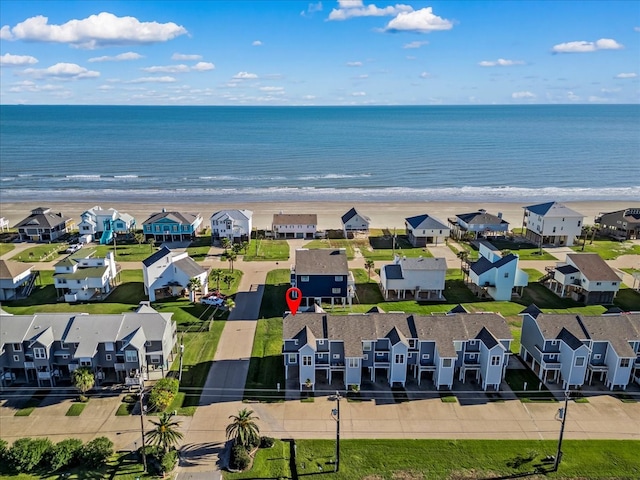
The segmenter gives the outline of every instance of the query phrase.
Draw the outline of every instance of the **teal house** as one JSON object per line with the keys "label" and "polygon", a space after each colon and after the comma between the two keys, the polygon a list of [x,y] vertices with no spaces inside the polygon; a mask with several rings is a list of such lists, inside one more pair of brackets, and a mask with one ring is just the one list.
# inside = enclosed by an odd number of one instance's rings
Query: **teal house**
{"label": "teal house", "polygon": [[163,209],[161,212],[152,214],[148,219],[143,222],[143,232],[147,240],[152,238],[158,242],[171,242],[188,241],[193,240],[202,228],[203,218],[199,213],[195,214],[178,212],[168,212]]}

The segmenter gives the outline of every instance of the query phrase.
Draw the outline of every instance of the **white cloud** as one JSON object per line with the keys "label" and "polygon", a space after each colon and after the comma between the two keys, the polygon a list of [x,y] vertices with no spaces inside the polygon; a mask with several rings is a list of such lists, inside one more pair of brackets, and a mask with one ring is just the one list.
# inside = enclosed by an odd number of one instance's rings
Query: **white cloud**
{"label": "white cloud", "polygon": [[385,16],[393,16],[405,12],[412,12],[413,8],[408,5],[398,4],[381,8],[371,4],[365,6],[362,1],[356,0],[354,1],[339,1],[339,9],[333,9],[330,13],[328,19],[329,21],[333,20],[340,21],[356,17]]}
{"label": "white cloud", "polygon": [[316,2],[318,3],[310,3],[306,11],[304,10],[300,12],[300,15],[304,17],[308,15],[309,16],[313,16],[314,13],[319,12],[323,10],[323,7],[321,2]]}
{"label": "white cloud", "polygon": [[38,61],[35,57],[26,55],[13,55],[9,53],[0,56],[0,66],[17,66],[32,65],[38,63]]}
{"label": "white cloud", "polygon": [[94,62],[121,61],[125,61],[136,60],[144,58],[143,56],[137,53],[133,52],[128,52],[120,54],[113,56],[103,56],[90,58],[88,61],[93,63]]}
{"label": "white cloud", "polygon": [[522,65],[526,62],[515,60],[510,60],[499,58],[501,59],[499,59],[495,61],[483,61],[479,62],[479,65],[483,67],[505,66]]}
{"label": "white cloud", "polygon": [[245,71],[242,71],[237,73],[237,74],[233,76],[234,79],[238,79],[242,80],[247,79],[257,79],[258,75],[254,73],[250,73]]}
{"label": "white cloud", "polygon": [[186,54],[174,53],[171,58],[171,60],[178,61],[193,61],[200,60],[202,59],[202,55],[194,54]]}
{"label": "white cloud", "polygon": [[431,74],[425,71],[424,71],[420,73],[419,77],[424,79],[429,78],[430,78]]}
{"label": "white cloud", "polygon": [[390,32],[396,32],[405,31],[423,33],[440,30],[450,30],[453,26],[452,22],[433,14],[432,7],[427,7],[416,11],[402,12],[388,23],[384,30]]}
{"label": "white cloud", "polygon": [[413,41],[409,43],[408,43],[403,46],[403,49],[416,49],[428,44],[430,42],[426,41]]}
{"label": "white cloud", "polygon": [[350,67],[359,67],[363,66],[363,63],[359,61],[354,61],[350,62],[347,62],[346,65]]}
{"label": "white cloud", "polygon": [[536,95],[528,91],[522,91],[518,92],[515,92],[511,95],[513,99],[531,99],[536,98]]}
{"label": "white cloud", "polygon": [[45,69],[36,69],[30,68],[23,71],[24,74],[38,77],[49,77],[61,80],[71,80],[91,78],[95,78],[100,76],[100,73],[96,71],[91,71],[74,63],[58,63]]}
{"label": "white cloud", "polygon": [[11,28],[7,25],[6,25],[1,28],[0,29],[0,39],[3,40],[10,40],[12,39]]}
{"label": "white cloud", "polygon": [[284,87],[272,86],[264,86],[259,88],[259,90],[265,92],[280,93],[284,93]]}
{"label": "white cloud", "polygon": [[601,91],[603,93],[616,93],[621,91],[621,88],[602,88]]}
{"label": "white cloud", "polygon": [[567,94],[567,96],[568,100],[573,101],[579,101],[580,99],[581,98],[572,91],[568,91]]}
{"label": "white cloud", "polygon": [[631,72],[628,73],[620,73],[615,76],[615,78],[621,79],[636,78],[638,74]]}
{"label": "white cloud", "polygon": [[178,65],[154,66],[141,68],[141,70],[150,73],[185,73],[190,71],[190,68],[186,65],[180,64]]}
{"label": "white cloud", "polygon": [[262,46],[263,44],[260,40],[256,40],[252,42],[252,46]]}
{"label": "white cloud", "polygon": [[199,62],[191,68],[193,69],[191,70],[203,72],[204,71],[209,71],[215,69],[215,65],[213,63],[209,62]]}
{"label": "white cloud", "polygon": [[351,96],[357,97],[361,97],[366,96],[366,92],[360,91],[359,92],[355,92],[351,93]]}
{"label": "white cloud", "polygon": [[588,97],[588,101],[591,103],[606,103],[610,101],[610,100],[606,98],[600,97],[593,95],[592,95]]}
{"label": "white cloud", "polygon": [[142,77],[126,82],[131,84],[146,83],[171,83],[176,82],[176,78],[169,76],[163,76],[161,77]]}
{"label": "white cloud", "polygon": [[8,40],[22,40],[36,42],[66,43],[79,48],[91,49],[113,45],[148,44],[168,41],[178,36],[188,33],[185,28],[174,23],[141,22],[135,17],[119,17],[106,11],[80,20],[74,19],[62,25],[49,24],[47,17],[40,15],[29,18],[11,28],[2,27],[2,38]]}
{"label": "white cloud", "polygon": [[101,91],[110,91],[115,89],[115,87],[111,85],[102,85],[97,88],[97,89]]}
{"label": "white cloud", "polygon": [[9,89],[10,92],[14,93],[31,92],[29,93],[48,92],[53,92],[60,91],[64,90],[64,87],[60,85],[54,85],[50,84],[40,85],[36,84],[35,82],[26,80],[21,82],[14,83]]}
{"label": "white cloud", "polygon": [[606,39],[602,38],[594,42],[582,41],[575,41],[558,44],[552,47],[552,51],[555,53],[578,53],[593,52],[599,50],[615,50],[624,48],[624,46],[612,39]]}

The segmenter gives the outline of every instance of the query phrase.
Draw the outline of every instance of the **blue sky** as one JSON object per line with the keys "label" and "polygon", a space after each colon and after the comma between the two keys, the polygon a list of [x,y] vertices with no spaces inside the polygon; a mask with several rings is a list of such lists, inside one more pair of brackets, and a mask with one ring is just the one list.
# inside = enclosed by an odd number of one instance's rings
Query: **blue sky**
{"label": "blue sky", "polygon": [[0,104],[268,105],[373,105],[605,103],[640,103],[640,1],[421,1],[389,2],[360,0],[311,2],[283,1],[46,1],[2,0],[0,11]]}

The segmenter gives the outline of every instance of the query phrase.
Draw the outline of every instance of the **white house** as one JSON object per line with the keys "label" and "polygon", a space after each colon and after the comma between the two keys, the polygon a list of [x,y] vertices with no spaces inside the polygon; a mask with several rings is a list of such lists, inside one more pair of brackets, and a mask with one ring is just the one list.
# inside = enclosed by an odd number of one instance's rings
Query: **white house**
{"label": "white house", "polygon": [[525,238],[538,245],[542,244],[546,245],[561,246],[572,246],[576,238],[581,236],[584,217],[585,216],[557,202],[549,202],[547,203],[524,207],[523,229],[525,229]]}
{"label": "white house", "polygon": [[312,239],[317,231],[317,214],[288,214],[281,213],[273,215],[272,228],[275,238],[298,239]]}
{"label": "white house", "polygon": [[191,279],[199,279],[201,284],[201,294],[205,296],[208,292],[208,270],[203,268],[188,256],[188,252],[175,252],[163,247],[143,261],[143,277],[145,294],[149,295],[149,300],[153,302],[157,299],[181,295],[188,286]]}
{"label": "white house", "polygon": [[54,284],[59,296],[69,303],[73,302],[104,299],[113,289],[116,284],[116,278],[120,269],[116,264],[113,252],[108,252],[104,258],[94,257],[95,251],[91,249],[83,248],[55,264],[54,269]]}
{"label": "white house", "polygon": [[426,214],[405,218],[405,226],[408,239],[414,247],[423,247],[429,244],[437,244],[444,241],[450,234],[450,228],[434,217]]}
{"label": "white house", "polygon": [[503,257],[499,251],[495,250],[491,244],[485,241],[479,241],[479,257],[477,261],[470,265],[468,273],[470,282],[476,285],[497,301],[510,301],[514,290],[520,286],[521,290],[528,285],[528,274],[518,268],[519,258],[516,254],[511,253]]}
{"label": "white house", "polygon": [[423,257],[415,258],[400,257],[396,255],[393,263],[383,266],[380,271],[380,283],[385,299],[393,298],[399,300],[407,298],[407,293],[417,300],[441,300],[445,285],[447,266],[445,258],[427,258]]}
{"label": "white house", "polygon": [[357,211],[354,207],[342,216],[341,219],[343,227],[344,237],[348,239],[350,234],[352,235],[356,233],[369,233],[370,218]]}
{"label": "white house", "polygon": [[0,217],[0,231],[8,231],[9,229],[9,220],[4,217]]}
{"label": "white house", "polygon": [[570,297],[575,300],[587,304],[611,304],[620,287],[621,275],[615,272],[597,253],[578,253],[566,255],[566,262],[556,264],[555,269],[549,274],[548,287],[561,297]]}
{"label": "white house", "polygon": [[81,220],[78,226],[80,235],[90,235],[94,239],[99,240],[101,244],[107,244],[111,242],[114,233],[119,234],[127,233],[133,230],[136,224],[135,218],[128,214],[119,212],[112,208],[105,210],[99,206],[95,206],[81,214]]}
{"label": "white house", "polygon": [[12,261],[0,260],[0,301],[11,300],[21,296],[28,296],[36,276],[31,273],[33,265]]}
{"label": "white house", "polygon": [[220,239],[225,238],[233,242],[238,242],[249,241],[252,229],[252,211],[248,210],[242,210],[233,209],[229,210],[221,210],[214,213],[210,218],[212,242]]}

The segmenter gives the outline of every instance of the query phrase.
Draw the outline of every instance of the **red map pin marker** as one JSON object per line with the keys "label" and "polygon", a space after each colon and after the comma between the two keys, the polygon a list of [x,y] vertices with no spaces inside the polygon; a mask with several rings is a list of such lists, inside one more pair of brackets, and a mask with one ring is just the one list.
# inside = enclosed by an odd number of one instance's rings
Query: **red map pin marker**
{"label": "red map pin marker", "polygon": [[[302,299],[302,293],[300,289],[295,287],[292,287],[287,290],[286,295],[286,300],[290,311],[292,315],[296,314]],[[296,299],[291,297],[294,292]]]}

